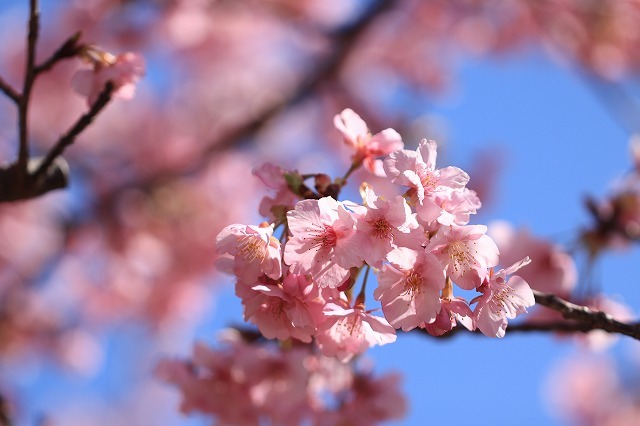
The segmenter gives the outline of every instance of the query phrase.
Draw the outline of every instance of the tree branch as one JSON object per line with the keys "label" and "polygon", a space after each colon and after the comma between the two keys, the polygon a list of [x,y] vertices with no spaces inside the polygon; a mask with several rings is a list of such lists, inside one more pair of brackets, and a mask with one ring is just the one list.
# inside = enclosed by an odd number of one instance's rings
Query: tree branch
{"label": "tree branch", "polygon": [[35,62],[36,48],[39,31],[39,16],[40,16],[38,0],[30,0],[30,12],[28,36],[27,51],[27,60],[25,68],[25,75],[22,94],[19,99],[18,108],[18,124],[19,148],[17,166],[17,186],[21,187],[26,186],[26,181],[28,172],[27,169],[29,157],[28,126],[28,108],[33,84],[35,77]]}
{"label": "tree branch", "polygon": [[61,136],[56,144],[49,152],[31,178],[36,182],[42,177],[52,164],[56,158],[62,154],[66,147],[72,144],[76,138],[86,127],[90,125],[98,114],[107,104],[111,99],[114,89],[114,84],[108,81],[105,87],[96,100],[91,106],[89,111],[80,117],[72,127],[62,136]]}
{"label": "tree branch", "polygon": [[592,330],[600,329],[612,333],[618,333],[640,340],[640,323],[628,324],[616,320],[610,315],[604,312],[595,310],[588,307],[575,304],[551,294],[545,294],[533,289],[536,303],[561,313],[565,319],[576,321]]}
{"label": "tree branch", "polygon": [[21,95],[8,83],[1,77],[0,78],[0,91],[1,91],[15,103],[19,105],[20,101]]}
{"label": "tree branch", "polygon": [[36,75],[49,70],[59,61],[76,56],[79,52],[81,47],[77,44],[81,36],[81,32],[77,32],[66,40],[48,59],[41,64],[35,67],[35,73]]}

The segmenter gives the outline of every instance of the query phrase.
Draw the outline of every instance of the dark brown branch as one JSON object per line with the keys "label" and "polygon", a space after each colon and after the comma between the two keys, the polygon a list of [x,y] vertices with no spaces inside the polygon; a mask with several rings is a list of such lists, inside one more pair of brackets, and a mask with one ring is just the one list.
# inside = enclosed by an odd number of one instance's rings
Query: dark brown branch
{"label": "dark brown branch", "polygon": [[8,97],[17,104],[19,104],[21,96],[20,95],[14,88],[1,77],[0,78],[0,91],[1,91]]}
{"label": "dark brown branch", "polygon": [[90,125],[99,113],[108,103],[111,99],[114,89],[114,84],[108,81],[105,87],[96,100],[91,106],[89,111],[80,117],[76,122],[65,134],[61,136],[56,144],[49,152],[32,177],[33,180],[37,182],[40,177],[42,177],[53,163],[55,159],[63,153],[67,146],[71,145],[75,141],[76,137]]}
{"label": "dark brown branch", "polygon": [[28,160],[25,179],[19,177],[22,172],[18,163],[14,163],[7,167],[0,167],[0,202],[13,201],[27,199],[39,196],[53,190],[66,187],[68,183],[68,165],[61,156],[65,149],[75,141],[76,137],[90,125],[95,118],[111,99],[115,86],[109,81],[96,100],[91,106],[89,111],[81,116],[67,132],[60,137],[56,143],[44,158],[32,158]]}
{"label": "dark brown branch", "polygon": [[77,44],[82,33],[78,32],[70,37],[45,61],[41,64],[35,67],[35,75],[49,70],[59,61],[76,56],[79,52],[82,46]]}
{"label": "dark brown branch", "polygon": [[610,315],[604,312],[595,310],[588,307],[575,304],[551,294],[546,294],[533,290],[536,302],[538,304],[554,310],[562,314],[565,319],[576,321],[594,330],[598,329],[613,333],[618,333],[640,340],[640,323],[628,324],[616,320]]}
{"label": "dark brown branch", "polygon": [[18,186],[25,186],[27,177],[27,168],[29,157],[28,128],[28,108],[33,84],[35,77],[35,62],[36,48],[39,31],[39,7],[38,0],[30,0],[30,11],[27,52],[27,60],[25,70],[25,76],[22,93],[18,107],[18,121],[19,149],[17,167],[17,172]]}

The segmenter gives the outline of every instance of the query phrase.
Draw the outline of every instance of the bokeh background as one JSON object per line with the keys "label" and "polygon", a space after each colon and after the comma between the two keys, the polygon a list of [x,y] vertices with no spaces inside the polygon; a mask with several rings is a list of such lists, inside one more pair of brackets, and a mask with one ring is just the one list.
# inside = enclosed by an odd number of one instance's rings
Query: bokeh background
{"label": "bokeh background", "polygon": [[[502,219],[559,244],[573,255],[579,272],[578,291],[602,292],[633,310],[640,306],[637,274],[640,257],[633,245],[604,251],[592,266],[578,236],[594,222],[584,205],[585,197],[608,198],[635,165],[628,144],[640,127],[638,73],[640,46],[640,2],[632,1],[352,0],[128,0],[42,0],[42,33],[37,56],[44,59],[75,31],[82,31],[82,38],[111,52],[138,51],[146,58],[147,72],[132,101],[115,100],[65,154],[71,170],[71,187],[30,201],[0,205],[0,394],[9,402],[17,424],[86,425],[210,425],[209,418],[179,414],[179,392],[153,376],[153,368],[162,357],[187,357],[196,339],[214,344],[220,328],[242,322],[242,307],[233,294],[232,278],[215,272],[215,235],[229,223],[258,223],[257,206],[265,190],[250,171],[267,160],[300,171],[342,176],[348,167],[350,154],[332,124],[332,116],[348,106],[359,112],[374,132],[391,126],[400,132],[407,148],[414,149],[423,136],[439,141],[439,166],[455,165],[467,171],[485,206],[470,223],[485,224]],[[596,389],[615,382],[638,412],[639,344],[628,337],[597,345],[585,338],[539,333],[508,333],[502,340],[461,333],[447,340],[414,333],[400,335],[397,342],[367,353],[377,372],[400,371],[410,408],[402,424],[561,424],[582,422],[557,393],[570,380],[560,374],[591,359],[581,376],[597,371]],[[74,58],[38,80],[30,112],[33,152],[44,152],[87,106],[70,87],[71,74],[84,65]],[[0,7],[0,75],[17,87],[21,86],[28,11],[25,2],[4,2]],[[6,163],[16,159],[16,113],[10,101],[0,96],[0,154]],[[358,173],[345,195],[357,200],[356,182],[370,177]],[[599,397],[584,385],[583,401]]]}

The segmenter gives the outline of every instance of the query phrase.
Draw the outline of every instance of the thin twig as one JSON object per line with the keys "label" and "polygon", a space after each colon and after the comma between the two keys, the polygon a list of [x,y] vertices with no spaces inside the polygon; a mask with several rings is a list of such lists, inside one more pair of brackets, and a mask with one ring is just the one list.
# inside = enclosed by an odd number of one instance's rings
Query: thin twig
{"label": "thin twig", "polygon": [[81,36],[81,32],[78,32],[70,37],[46,60],[41,64],[35,67],[35,73],[36,75],[49,70],[58,62],[64,59],[75,57],[79,53],[81,46],[77,44]]}
{"label": "thin twig", "polygon": [[30,0],[30,11],[27,52],[27,60],[25,70],[25,76],[22,94],[20,98],[18,118],[19,134],[18,173],[18,185],[23,186],[26,180],[29,155],[28,130],[28,108],[33,84],[35,77],[35,64],[36,48],[39,32],[39,5],[38,0]]}
{"label": "thin twig", "polygon": [[80,117],[72,127],[63,135],[59,139],[52,149],[49,152],[32,177],[35,183],[40,177],[44,175],[55,159],[63,153],[67,146],[71,145],[75,139],[86,127],[90,125],[98,114],[107,104],[111,99],[114,89],[114,84],[108,81],[105,87],[96,100],[91,106],[89,111]]}
{"label": "thin twig", "polygon": [[1,77],[0,78],[0,91],[1,91],[8,97],[17,104],[21,103],[20,102],[21,95],[8,83]]}

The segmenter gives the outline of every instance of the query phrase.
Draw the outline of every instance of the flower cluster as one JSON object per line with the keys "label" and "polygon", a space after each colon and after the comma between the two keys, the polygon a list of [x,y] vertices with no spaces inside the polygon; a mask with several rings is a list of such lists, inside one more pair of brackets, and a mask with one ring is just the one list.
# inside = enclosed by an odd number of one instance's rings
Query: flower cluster
{"label": "flower cluster", "polygon": [[[217,237],[218,267],[237,276],[236,293],[243,301],[245,319],[255,324],[265,337],[283,340],[292,338],[305,342],[314,341],[321,353],[346,361],[370,347],[396,341],[396,329],[407,331],[420,327],[434,335],[443,335],[458,324],[492,337],[504,337],[507,321],[526,311],[534,302],[533,293],[525,280],[512,274],[531,261],[527,257],[496,273],[493,269],[499,262],[499,251],[484,225],[468,225],[471,216],[481,205],[476,193],[466,187],[470,177],[458,167],[436,168],[437,143],[423,139],[415,152],[404,149],[399,135],[390,128],[372,137],[363,120],[350,109],[335,117],[335,123],[346,143],[356,150],[351,167],[345,178],[330,181],[326,175],[316,175],[315,193],[304,182],[307,177],[269,164],[254,172],[277,191],[275,198],[264,198],[260,211],[274,221],[257,226],[234,224],[226,227]],[[381,174],[392,183],[404,188],[405,193],[386,200],[365,183],[361,185],[362,202],[338,201],[337,196],[350,173],[363,163],[371,173]],[[380,303],[384,317],[374,315],[365,303],[367,278],[370,268],[377,272],[378,284],[372,295]],[[470,302],[454,292],[454,284],[464,290],[475,290],[481,294]],[[352,297],[361,270],[364,276],[359,293]],[[385,155],[380,168],[374,165]],[[273,236],[277,229],[281,229],[279,238]]]}
{"label": "flower cluster", "polygon": [[228,330],[223,337],[223,346],[215,350],[202,344],[195,344],[190,362],[167,359],[161,361],[155,370],[158,376],[181,389],[183,398],[181,409],[184,413],[199,412],[215,415],[219,424],[238,425],[256,425],[261,424],[294,425],[306,424],[315,425],[344,424],[364,426],[401,418],[406,410],[406,402],[399,389],[399,377],[393,373],[378,378],[366,371],[356,371],[334,359],[315,354],[306,346],[294,347],[288,350],[280,350],[259,340],[251,342],[247,341],[236,330]]}

